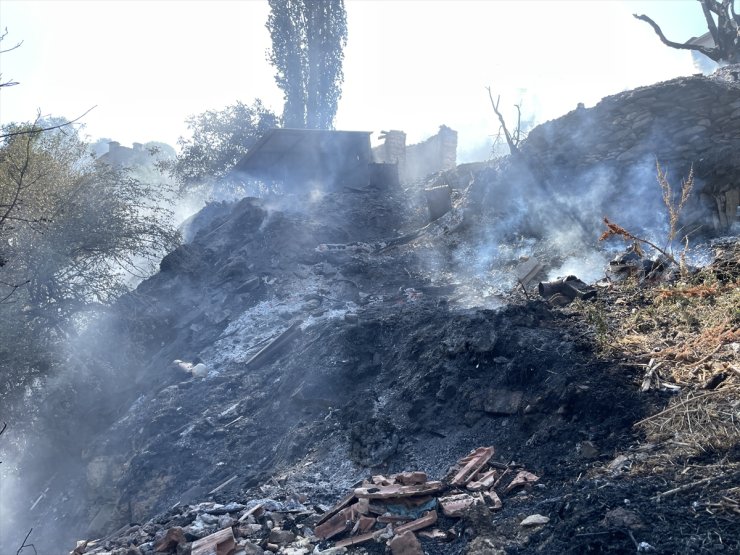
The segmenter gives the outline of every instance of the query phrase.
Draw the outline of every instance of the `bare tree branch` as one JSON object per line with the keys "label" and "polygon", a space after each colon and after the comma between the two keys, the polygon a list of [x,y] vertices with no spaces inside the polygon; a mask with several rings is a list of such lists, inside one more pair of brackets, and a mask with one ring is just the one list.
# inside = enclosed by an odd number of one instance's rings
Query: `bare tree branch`
{"label": "bare tree branch", "polygon": [[683,43],[672,41],[666,38],[659,25],[648,16],[633,14],[635,18],[644,21],[650,25],[663,43],[672,48],[697,51],[703,54],[716,62],[723,62],[735,63],[740,62],[740,18],[735,11],[734,0],[699,0],[706,24],[713,41],[714,45],[710,47],[694,44],[690,41]]}
{"label": "bare tree branch", "polygon": [[[500,123],[506,139],[506,144],[508,144],[512,156],[517,156],[519,153],[519,149],[517,148],[517,144],[512,137],[508,127],[506,127],[506,121],[504,121],[504,117],[499,110],[498,106],[501,101],[501,96],[500,94],[494,103],[493,94],[491,91],[491,87],[485,87],[488,92],[488,96],[491,100],[491,105]],[[520,115],[520,122],[521,120],[521,113]]]}
{"label": "bare tree branch", "polygon": [[719,61],[717,54],[716,49],[712,48],[711,49],[700,45],[674,42],[666,38],[660,27],[649,17],[645,15],[632,14],[637,19],[647,22],[653,29],[663,43],[668,46],[673,48],[698,51],[715,61]]}
{"label": "bare tree branch", "polygon": [[21,551],[26,548],[28,547],[32,548],[35,554],[38,555],[37,551],[34,545],[32,544],[26,544],[26,542],[30,536],[33,530],[33,528],[31,528],[25,538],[22,544],[16,553],[16,555],[20,555]]}
{"label": "bare tree branch", "polygon": [[62,128],[73,124],[77,122],[88,114],[98,106],[95,105],[82,114],[76,118],[67,122],[53,126],[42,128],[32,127],[34,128],[4,134],[0,135],[0,139],[3,139],[14,136],[39,133]]}
{"label": "bare tree branch", "polygon": [[[16,49],[20,47],[23,43],[23,41],[21,41],[17,43],[17,44],[10,48],[4,50],[0,50],[0,54],[6,53]],[[2,42],[8,34],[7,26],[0,35],[0,42]]]}

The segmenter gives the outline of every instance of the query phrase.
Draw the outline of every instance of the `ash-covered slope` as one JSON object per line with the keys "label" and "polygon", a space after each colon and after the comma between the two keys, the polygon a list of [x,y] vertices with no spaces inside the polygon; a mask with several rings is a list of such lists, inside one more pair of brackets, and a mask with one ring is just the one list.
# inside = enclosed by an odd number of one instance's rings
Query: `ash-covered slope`
{"label": "ash-covered slope", "polygon": [[[234,477],[217,495],[226,499],[308,458],[314,462],[305,490],[327,502],[372,467],[398,469],[418,467],[440,476],[461,454],[481,444],[497,444],[502,460],[525,458],[536,471],[557,476],[563,443],[584,437],[609,445],[642,412],[634,395],[590,362],[590,347],[573,341],[564,319],[539,304],[497,311],[462,307],[450,301],[456,287],[430,283],[425,264],[416,258],[424,249],[413,243],[390,248],[386,242],[327,243],[352,238],[340,226],[332,225],[333,212],[310,216],[303,212],[279,212],[254,198],[223,206],[204,223],[193,241],[164,258],[161,271],[121,303],[123,313],[136,314],[127,327],[150,361],[138,379],[149,386],[119,420],[88,448],[87,459],[96,472],[116,480],[98,480],[93,495],[105,504],[89,533],[100,533],[128,522],[139,522],[175,504],[202,500],[214,488]],[[588,387],[596,376],[623,390],[617,410],[582,410],[588,407],[605,407],[604,389]],[[211,371],[205,379],[190,379],[170,366],[173,359],[191,360],[197,356]],[[281,336],[282,347],[253,360],[255,353]],[[526,408],[526,418],[514,417]]]}
{"label": "ash-covered slope", "polygon": [[[620,222],[660,230],[660,194],[654,194],[653,162],[618,159],[613,141],[637,141],[652,156],[649,135],[615,137],[606,122],[617,112],[634,123],[645,110],[661,121],[671,121],[671,114],[715,114],[728,130],[739,119],[726,109],[737,98],[737,86],[695,77],[613,97],[587,112],[588,132],[570,114],[532,132],[518,160],[441,176],[453,185],[456,209],[426,227],[414,194],[351,185],[316,196],[308,194],[210,205],[190,223],[192,240],[163,259],[160,272],[121,300],[105,325],[91,331],[97,375],[75,393],[76,411],[63,407],[52,414],[98,415],[72,427],[58,419],[68,451],[83,461],[44,483],[50,503],[35,506],[32,516],[38,524],[57,522],[36,545],[48,545],[47,553],[61,553],[73,538],[104,536],[129,523],[142,523],[158,513],[206,500],[243,501],[261,496],[258,487],[274,480],[313,503],[332,503],[359,478],[376,471],[424,470],[436,479],[472,448],[493,444],[498,462],[519,461],[558,492],[581,487],[569,503],[539,498],[518,499],[506,504],[502,518],[514,521],[521,511],[554,511],[563,516],[598,499],[612,503],[624,490],[600,492],[598,479],[573,483],[588,464],[578,446],[587,441],[606,457],[636,440],[631,425],[647,413],[647,400],[637,394],[630,369],[596,357],[594,337],[573,314],[530,299],[501,294],[515,284],[513,269],[523,256],[538,255],[554,274],[572,273],[573,264],[598,273],[607,255],[592,248],[604,206],[618,211]],[[675,145],[689,144],[678,162],[689,163],[700,152],[722,153],[737,140],[726,134],[703,141],[670,133]],[[172,360],[201,361],[210,371],[205,378],[193,378],[172,367]],[[574,532],[569,526],[537,543],[563,552]],[[439,553],[462,553],[473,537],[463,536],[448,546],[429,547]],[[713,91],[721,87],[722,108],[693,90]],[[558,139],[572,130],[572,145]],[[579,509],[578,526],[589,527]],[[685,87],[694,92],[686,97],[677,94]],[[617,545],[632,545],[625,535]]]}

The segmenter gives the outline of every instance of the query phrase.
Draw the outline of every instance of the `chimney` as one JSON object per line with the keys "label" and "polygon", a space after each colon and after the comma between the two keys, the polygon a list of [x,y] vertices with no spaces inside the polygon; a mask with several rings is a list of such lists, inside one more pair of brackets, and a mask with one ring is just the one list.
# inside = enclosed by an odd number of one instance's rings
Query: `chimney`
{"label": "chimney", "polygon": [[120,147],[120,143],[116,141],[111,141],[107,143],[109,148],[108,153],[111,154],[117,151]]}

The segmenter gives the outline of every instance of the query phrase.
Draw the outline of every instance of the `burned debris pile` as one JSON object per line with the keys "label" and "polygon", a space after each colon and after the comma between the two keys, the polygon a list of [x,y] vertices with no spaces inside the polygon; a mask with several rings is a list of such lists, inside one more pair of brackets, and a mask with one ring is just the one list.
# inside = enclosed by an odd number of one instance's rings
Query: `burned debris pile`
{"label": "burned debris pile", "polygon": [[[72,555],[147,555],[153,553],[248,555],[275,553],[286,555],[337,554],[346,552],[346,548],[359,545],[389,546],[392,555],[424,555],[419,536],[426,544],[458,542],[465,530],[460,521],[478,510],[499,511],[503,506],[502,500],[539,482],[539,477],[513,464],[492,462],[494,447],[482,447],[472,451],[458,462],[441,481],[429,480],[424,471],[407,471],[386,476],[376,475],[362,481],[332,507],[307,506],[306,499],[289,498],[284,501],[269,499],[251,500],[244,504],[234,502],[219,504],[214,502],[175,507],[167,513],[144,524],[127,526],[102,540],[79,542]],[[549,517],[536,514],[523,518],[519,526],[533,528],[549,523]]]}

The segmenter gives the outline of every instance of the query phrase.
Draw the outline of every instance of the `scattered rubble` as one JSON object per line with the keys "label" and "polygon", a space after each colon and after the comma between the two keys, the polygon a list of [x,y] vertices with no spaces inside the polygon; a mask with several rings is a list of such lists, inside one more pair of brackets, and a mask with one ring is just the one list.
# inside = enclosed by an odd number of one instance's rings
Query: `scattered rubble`
{"label": "scattered rubble", "polygon": [[[491,463],[494,447],[480,447],[459,460],[442,481],[430,481],[424,471],[407,471],[389,475],[375,475],[361,482],[332,507],[319,514],[303,505],[295,506],[271,499],[252,500],[244,504],[233,502],[221,504],[211,502],[175,507],[166,516],[150,521],[143,526],[133,525],[106,539],[80,542],[71,555],[112,555],[123,547],[136,546],[140,554],[189,552],[193,555],[249,555],[265,551],[287,555],[305,555],[309,553],[340,553],[342,549],[371,542],[387,544],[394,555],[415,555],[423,552],[415,533],[424,531],[423,538],[429,541],[447,542],[459,535],[452,529],[428,529],[440,522],[440,509],[447,526],[471,513],[475,507],[486,507],[491,512],[503,509],[500,494],[505,496],[522,487],[528,487],[540,480],[538,476],[520,469],[512,478],[509,465]],[[521,526],[533,526],[550,521],[539,514],[524,519]],[[333,547],[325,545],[327,540],[335,543]]]}

